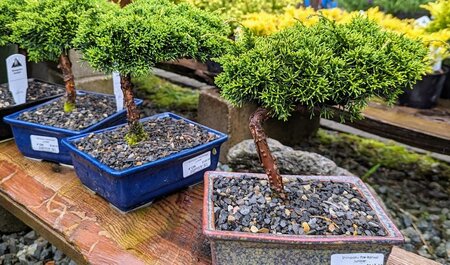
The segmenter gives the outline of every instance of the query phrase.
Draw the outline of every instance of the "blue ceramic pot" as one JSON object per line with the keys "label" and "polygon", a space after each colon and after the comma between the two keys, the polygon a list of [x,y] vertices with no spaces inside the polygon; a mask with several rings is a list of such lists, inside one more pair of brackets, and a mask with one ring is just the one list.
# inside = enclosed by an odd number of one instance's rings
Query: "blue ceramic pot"
{"label": "blue ceramic pot", "polygon": [[[4,121],[11,126],[16,144],[21,153],[28,158],[55,162],[68,165],[72,165],[72,160],[70,156],[69,151],[61,142],[64,138],[85,134],[97,130],[125,123],[126,121],[126,110],[119,111],[95,124],[82,130],[78,131],[53,127],[20,120],[18,118],[23,112],[32,111],[46,104],[50,104],[60,99],[58,98],[42,104],[26,109],[4,117]],[[98,93],[79,91],[78,94],[91,94],[106,95]],[[142,100],[136,99],[135,101],[137,105],[142,104]],[[112,101],[115,97],[111,95]]]}
{"label": "blue ceramic pot", "polygon": [[[227,135],[195,123],[171,113],[163,113],[140,120],[143,122],[153,119],[167,118],[168,117],[178,120],[182,119],[187,122],[201,127],[218,136],[218,138],[208,143],[197,146],[193,148],[184,150],[161,159],[138,166],[122,170],[116,170],[111,168],[84,152],[77,149],[74,143],[86,136],[89,134],[80,135],[63,140],[63,144],[70,152],[73,161],[73,165],[77,175],[84,185],[101,196],[121,211],[126,212],[147,204],[151,202],[156,198],[163,196],[180,189],[193,185],[202,181],[204,172],[216,169],[219,160],[220,146],[228,139]],[[121,125],[95,132],[93,133],[98,134],[114,130],[126,125]]]}

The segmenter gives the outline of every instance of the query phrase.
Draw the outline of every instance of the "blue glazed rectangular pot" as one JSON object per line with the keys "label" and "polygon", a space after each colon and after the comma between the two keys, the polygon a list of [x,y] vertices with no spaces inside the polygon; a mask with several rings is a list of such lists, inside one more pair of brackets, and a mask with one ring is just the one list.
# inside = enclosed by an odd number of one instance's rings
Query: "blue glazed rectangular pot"
{"label": "blue glazed rectangular pot", "polygon": [[[154,119],[166,118],[169,117],[178,120],[182,119],[187,122],[201,127],[218,136],[218,138],[208,143],[189,149],[184,150],[161,159],[135,167],[123,170],[116,170],[109,167],[87,154],[77,149],[74,143],[82,138],[87,136],[88,134],[68,138],[63,140],[63,145],[70,150],[76,174],[84,185],[101,196],[121,211],[127,212],[149,203],[155,199],[180,189],[193,185],[202,181],[204,173],[209,170],[214,170],[217,166],[219,160],[220,146],[228,139],[227,135],[198,124],[186,119],[171,113],[164,113],[141,119],[142,122]],[[93,133],[98,134],[114,130],[126,125],[122,125],[98,131]],[[196,161],[202,165],[196,168]],[[193,168],[188,169],[189,165],[193,165]]]}
{"label": "blue glazed rectangular pot", "polygon": [[[72,165],[72,160],[68,148],[62,144],[62,139],[73,136],[86,134],[86,133],[124,123],[126,122],[126,110],[119,111],[95,124],[83,130],[77,131],[65,129],[23,121],[18,119],[21,113],[28,111],[32,111],[44,105],[50,104],[60,98],[55,99],[47,102],[15,113],[4,117],[4,121],[11,125],[15,141],[18,148],[23,155],[29,158],[55,162],[68,165]],[[82,91],[78,91],[77,94],[91,94],[106,95],[104,94]],[[142,104],[143,100],[137,99],[135,101],[137,105]],[[112,100],[114,100],[112,94],[111,96]]]}
{"label": "blue glazed rectangular pot", "polygon": [[388,235],[382,236],[308,235],[292,235],[261,233],[250,233],[219,230],[215,228],[214,201],[213,203],[214,181],[220,176],[238,179],[244,175],[256,178],[267,179],[267,175],[262,174],[242,173],[206,172],[204,182],[203,221],[203,232],[211,243],[212,258],[213,264],[237,265],[242,264],[272,264],[295,265],[357,265],[382,265],[386,264],[393,246],[403,244],[404,239],[400,232],[389,218],[380,204],[368,188],[359,178],[351,176],[283,176],[284,181],[289,181],[297,179],[316,181],[328,181],[346,183],[353,185],[367,201],[385,229]]}
{"label": "blue glazed rectangular pot", "polygon": [[[59,95],[50,96],[32,101],[27,101],[27,102],[23,104],[15,105],[0,109],[0,141],[12,138],[13,136],[12,130],[11,130],[10,126],[5,123],[4,124],[3,118],[7,116],[17,112],[43,103],[53,99],[65,95],[63,94],[57,94]],[[27,80],[29,80],[29,82],[36,81],[42,82],[45,83],[52,84],[52,83],[40,80],[33,78]],[[66,89],[61,85],[57,85],[62,87],[62,89]]]}

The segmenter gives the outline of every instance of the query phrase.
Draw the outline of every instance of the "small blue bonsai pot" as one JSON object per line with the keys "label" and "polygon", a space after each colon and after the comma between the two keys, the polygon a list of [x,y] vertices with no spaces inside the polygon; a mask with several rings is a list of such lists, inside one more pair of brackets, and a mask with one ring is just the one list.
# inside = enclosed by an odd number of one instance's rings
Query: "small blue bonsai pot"
{"label": "small blue bonsai pot", "polygon": [[[124,123],[126,122],[126,110],[119,111],[109,116],[97,123],[89,127],[79,131],[72,130],[43,125],[17,119],[23,112],[32,111],[47,104],[50,104],[60,99],[60,97],[39,105],[26,109],[4,117],[4,121],[11,126],[16,144],[21,153],[26,157],[34,159],[56,162],[67,165],[72,165],[72,160],[70,156],[69,151],[62,143],[62,139],[73,136],[86,134],[86,133]],[[82,91],[78,91],[77,94],[95,94],[105,96],[104,94]],[[135,101],[137,105],[142,104],[143,100],[137,99]],[[114,100],[113,95],[110,100]]]}
{"label": "small blue bonsai pot", "polygon": [[[146,118],[140,120],[142,122],[164,118],[171,118],[177,120],[183,120],[188,123],[198,126],[217,136],[216,140],[188,149],[186,149],[155,161],[123,170],[115,170],[106,165],[84,152],[77,149],[75,143],[90,134],[81,135],[69,138],[63,140],[63,144],[70,152],[73,161],[73,165],[77,175],[85,186],[101,196],[122,212],[127,212],[149,203],[155,199],[175,191],[195,184],[201,182],[206,171],[214,170],[218,164],[221,145],[228,139],[227,135],[198,124],[186,119],[171,113],[163,113]],[[94,132],[94,134],[100,134],[106,132],[115,130],[126,125],[121,125],[110,128]]]}

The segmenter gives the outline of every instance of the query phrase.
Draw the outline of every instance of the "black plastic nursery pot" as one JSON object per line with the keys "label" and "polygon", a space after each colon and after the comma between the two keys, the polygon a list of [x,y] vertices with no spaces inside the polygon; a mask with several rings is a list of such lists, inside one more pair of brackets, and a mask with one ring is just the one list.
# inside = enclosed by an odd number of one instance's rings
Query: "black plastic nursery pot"
{"label": "black plastic nursery pot", "polygon": [[[288,208],[281,209],[280,200],[272,206],[269,205],[276,198],[267,193],[261,181],[267,182],[267,175],[248,173],[206,172],[204,182],[203,221],[203,232],[211,243],[212,259],[213,264],[237,265],[244,264],[325,265],[382,265],[386,263],[394,245],[403,244],[404,238],[374,196],[367,187],[358,177],[336,176],[282,176],[285,183],[300,181],[310,187],[310,192],[307,196],[327,196],[328,191],[317,190],[307,183],[330,183],[334,185],[345,185],[365,203],[370,210],[371,217],[378,220],[379,227],[385,231],[382,236],[378,235],[345,235],[300,233],[296,234],[284,234],[269,230],[278,216],[290,214],[297,213],[301,217],[308,206],[300,209]],[[251,227],[255,229],[245,232],[231,225],[237,221],[249,215],[255,221],[262,215],[263,223],[258,223]],[[264,203],[251,201],[253,197],[257,195],[256,186],[263,195],[262,199],[266,201],[263,209],[259,212],[255,211],[255,205]],[[246,185],[254,191],[248,193],[242,193],[243,188],[234,193],[235,186],[229,185],[233,180],[239,182],[239,187]],[[337,217],[327,218],[318,213],[316,217],[312,215],[306,218],[314,218],[336,223]],[[222,219],[222,213],[226,217],[223,225],[227,224],[231,229],[225,229],[218,228],[217,219]],[[264,212],[271,207],[277,207],[279,214],[271,214],[267,223],[265,218],[269,215]],[[327,207],[339,207],[341,202],[332,202],[328,201],[319,201]],[[299,226],[299,222],[295,222],[290,219],[283,227],[295,225]],[[250,214],[241,212],[245,207],[251,208]],[[231,192],[233,196],[228,196],[229,201],[222,199]],[[354,206],[350,205],[351,211],[356,212]],[[302,196],[299,201],[306,203]],[[362,215],[358,218],[368,218]],[[228,209],[223,207],[227,203]],[[242,213],[241,218],[236,215]],[[253,178],[254,182],[248,181]],[[254,226],[265,226],[263,228]]]}
{"label": "black plastic nursery pot", "polygon": [[[446,99],[450,99],[450,70],[446,72],[447,73],[443,87],[441,94],[441,98]],[[450,69],[450,64],[450,63],[445,63],[447,64],[444,64],[447,69]]]}
{"label": "black plastic nursery pot", "polygon": [[[55,99],[36,106],[19,111],[5,117],[3,120],[11,126],[16,144],[19,150],[25,157],[38,160],[50,161],[66,165],[72,165],[72,160],[68,149],[62,143],[62,139],[69,137],[83,134],[97,130],[125,123],[126,121],[126,109],[114,113],[96,123],[93,124],[88,127],[81,130],[73,130],[44,125],[18,119],[23,112],[33,111],[43,106],[49,105],[61,99],[56,97]],[[110,97],[111,102],[115,100],[113,95],[109,95],[98,93],[82,91],[77,91],[77,95],[86,95],[86,94]],[[136,105],[141,105],[143,101],[139,99],[135,99]]]}
{"label": "black plastic nursery pot", "polygon": [[[73,160],[73,165],[77,175],[85,186],[102,197],[114,207],[122,212],[128,212],[149,204],[155,199],[181,189],[201,182],[206,171],[216,169],[219,159],[221,145],[227,140],[227,135],[211,129],[171,113],[163,113],[139,120],[143,122],[157,123],[161,119],[169,119],[184,122],[189,126],[196,126],[216,138],[208,142],[177,152],[150,162],[147,162],[124,169],[115,169],[103,163],[86,152],[82,151],[76,146],[77,142],[85,140],[91,134],[80,135],[62,140],[65,147],[69,149]],[[97,135],[122,130],[125,125],[120,125],[91,133]]]}
{"label": "black plastic nursery pot", "polygon": [[444,67],[442,73],[429,74],[423,77],[423,79],[417,82],[414,86],[412,90],[406,89],[404,94],[399,97],[399,105],[422,109],[429,109],[435,107],[443,89],[447,74],[449,73],[449,68]]}
{"label": "black plastic nursery pot", "polygon": [[[63,95],[65,90],[64,86],[57,84],[55,84],[36,79],[29,79],[28,82],[30,83],[35,81],[54,86],[60,88],[60,91],[58,90],[53,91],[55,95],[45,96],[47,97],[38,98],[34,100],[30,100],[23,104],[16,105],[12,105],[5,108],[0,108],[0,141],[12,138],[13,134],[10,126],[3,121],[3,118],[9,115],[20,111],[40,104],[61,96]],[[2,84],[1,86],[7,87],[7,84]]]}

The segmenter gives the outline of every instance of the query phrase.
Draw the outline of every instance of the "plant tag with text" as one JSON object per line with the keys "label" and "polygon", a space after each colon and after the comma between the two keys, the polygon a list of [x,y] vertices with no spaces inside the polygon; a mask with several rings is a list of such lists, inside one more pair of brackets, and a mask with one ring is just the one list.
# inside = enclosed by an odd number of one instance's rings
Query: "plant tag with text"
{"label": "plant tag with text", "polygon": [[114,95],[115,95],[117,111],[119,111],[123,110],[124,106],[124,97],[123,92],[121,88],[121,81],[120,74],[117,72],[113,72],[112,77],[113,77],[113,81]]}
{"label": "plant tag with text", "polygon": [[206,168],[208,168],[211,164],[211,152],[208,152],[188,160],[183,163],[183,177],[185,178],[190,176]]}
{"label": "plant tag with text", "polygon": [[26,63],[26,59],[24,55],[19,54],[15,54],[10,56],[6,60],[7,69],[8,83],[9,89],[13,96],[13,98],[16,104],[23,104],[26,102],[26,98],[28,86],[28,81]]}
{"label": "plant tag with text", "polygon": [[331,257],[331,265],[384,265],[384,254],[378,253],[353,253],[351,254],[333,254]]}
{"label": "plant tag with text", "polygon": [[32,149],[35,151],[41,151],[53,153],[58,154],[59,152],[59,148],[58,139],[53,137],[39,136],[35,135],[31,135],[30,137]]}

